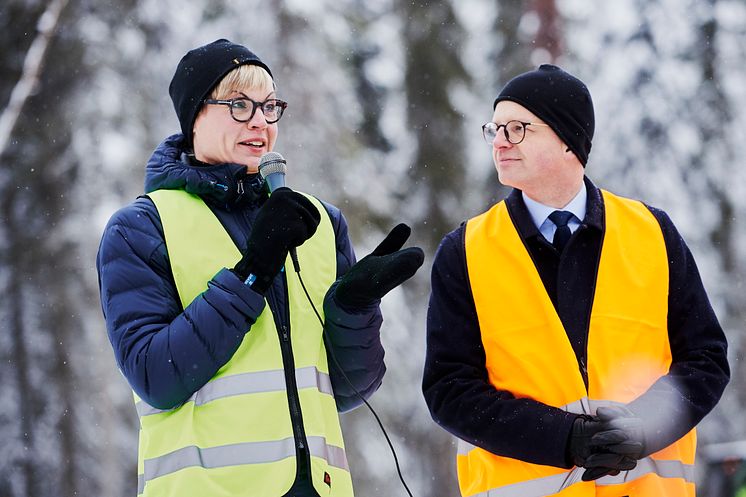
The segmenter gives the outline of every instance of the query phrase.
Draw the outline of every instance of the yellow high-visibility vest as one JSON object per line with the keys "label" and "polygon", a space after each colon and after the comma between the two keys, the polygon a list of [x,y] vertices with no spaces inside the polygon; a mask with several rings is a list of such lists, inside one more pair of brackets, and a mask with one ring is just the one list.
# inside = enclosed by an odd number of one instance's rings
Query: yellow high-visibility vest
{"label": "yellow high-visibility vest", "polygon": [[[665,243],[658,221],[642,203],[603,192],[606,227],[598,270],[587,341],[588,389],[584,384],[572,346],[535,266],[511,220],[504,201],[467,222],[465,240],[467,266],[485,352],[489,380],[496,389],[510,392],[517,398],[529,398],[570,412],[593,414],[598,406],[630,403],[670,370],[671,355],[667,326],[668,296],[668,264]],[[494,454],[460,440],[457,460],[459,484],[463,496],[507,496],[534,497],[560,495],[564,497],[609,496],[651,497],[672,496],[694,496],[694,465],[696,434],[693,430],[670,446],[639,461],[635,469],[591,482],[580,481],[584,468],[565,469],[529,463]]]}
{"label": "yellow high-visibility vest", "polygon": [[[270,308],[266,306],[232,358],[199,390],[182,405],[170,410],[157,410],[134,395],[140,421],[138,465],[138,493],[146,497],[257,497],[280,497],[289,490],[296,477],[296,447],[288,404],[287,388],[278,332]],[[287,273],[288,301],[296,382],[310,458],[310,471],[314,487],[320,496],[350,497],[354,494],[331,382],[321,327],[293,270]],[[223,267],[233,267],[242,255],[217,218],[199,197],[179,190],[161,190],[148,194],[158,208],[175,283],[184,308],[207,289],[207,284]],[[321,222],[315,234],[297,250],[305,284],[317,310],[322,314],[324,296],[336,277],[336,255],[334,230],[323,206],[317,199],[308,196],[321,214]],[[288,257],[286,267],[293,268]]]}

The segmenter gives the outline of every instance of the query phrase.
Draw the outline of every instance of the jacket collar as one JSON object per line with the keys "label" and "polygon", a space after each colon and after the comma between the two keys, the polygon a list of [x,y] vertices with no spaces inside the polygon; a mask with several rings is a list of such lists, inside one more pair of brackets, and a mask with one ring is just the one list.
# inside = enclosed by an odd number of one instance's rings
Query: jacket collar
{"label": "jacket collar", "polygon": [[156,149],[147,163],[145,179],[145,194],[160,189],[180,189],[192,194],[198,195],[209,204],[228,209],[235,206],[261,204],[267,197],[263,179],[257,174],[247,174],[244,166],[230,163],[220,164],[206,164],[197,160],[187,148],[183,135],[175,134],[165,139]]}

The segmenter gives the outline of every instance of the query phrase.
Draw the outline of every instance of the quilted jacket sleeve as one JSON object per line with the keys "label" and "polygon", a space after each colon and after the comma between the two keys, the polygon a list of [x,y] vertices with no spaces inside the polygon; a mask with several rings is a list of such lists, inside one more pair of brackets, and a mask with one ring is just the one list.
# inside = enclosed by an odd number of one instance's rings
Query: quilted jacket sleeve
{"label": "quilted jacket sleeve", "polygon": [[[380,387],[386,368],[384,362],[384,351],[380,338],[380,329],[383,321],[379,303],[360,309],[346,309],[339,305],[333,298],[336,282],[327,293],[324,304],[326,344],[329,361],[330,375],[338,410],[342,412],[348,411],[362,404],[362,400],[353,390],[357,390],[366,400]],[[354,252],[349,239],[347,223],[343,215],[336,207],[325,204],[334,226],[337,249],[337,278],[343,276],[356,261]]]}
{"label": "quilted jacket sleeve", "polygon": [[152,407],[167,409],[180,405],[207,382],[232,356],[266,304],[263,297],[251,290],[232,273],[225,269],[218,272],[208,284],[208,289],[183,310],[172,278],[160,220],[150,199],[142,198],[114,214],[105,229],[100,245],[97,260],[101,301],[109,338],[119,367],[135,392]]}

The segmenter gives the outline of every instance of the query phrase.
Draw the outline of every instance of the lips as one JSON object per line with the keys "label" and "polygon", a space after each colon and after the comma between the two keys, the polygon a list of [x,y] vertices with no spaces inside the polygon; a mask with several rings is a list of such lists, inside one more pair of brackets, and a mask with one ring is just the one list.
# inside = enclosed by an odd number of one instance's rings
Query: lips
{"label": "lips", "polygon": [[500,164],[516,162],[520,159],[514,158],[499,157],[498,161]]}
{"label": "lips", "polygon": [[239,145],[249,147],[253,149],[263,149],[266,145],[266,140],[257,138],[255,139],[249,139],[239,142]]}

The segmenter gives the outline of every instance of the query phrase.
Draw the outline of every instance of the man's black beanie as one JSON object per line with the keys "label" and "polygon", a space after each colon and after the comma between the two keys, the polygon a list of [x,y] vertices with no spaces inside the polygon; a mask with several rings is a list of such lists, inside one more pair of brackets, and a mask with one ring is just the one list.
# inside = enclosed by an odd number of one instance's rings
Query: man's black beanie
{"label": "man's black beanie", "polygon": [[191,148],[194,122],[204,100],[227,73],[240,65],[256,65],[262,67],[272,76],[270,69],[252,52],[245,47],[231,42],[225,39],[221,39],[189,51],[179,62],[169,87],[169,92],[184,136]]}
{"label": "man's black beanie", "polygon": [[544,63],[538,69],[518,75],[507,83],[494,102],[493,110],[499,101],[508,100],[520,104],[548,124],[577,157],[584,167],[587,163],[595,126],[594,109],[589,90],[583,82],[556,66]]}

